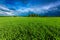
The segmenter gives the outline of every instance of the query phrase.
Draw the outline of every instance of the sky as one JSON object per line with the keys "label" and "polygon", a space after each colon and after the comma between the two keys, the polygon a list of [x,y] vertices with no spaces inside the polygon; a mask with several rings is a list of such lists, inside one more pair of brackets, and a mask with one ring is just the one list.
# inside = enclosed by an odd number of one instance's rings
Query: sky
{"label": "sky", "polygon": [[[30,11],[38,14],[44,13],[43,14],[47,12],[47,11],[54,10],[52,11],[58,10],[59,11],[57,7],[60,6],[60,0],[0,0],[0,15],[25,15],[29,13]],[[51,10],[51,8],[52,8],[52,9]]]}

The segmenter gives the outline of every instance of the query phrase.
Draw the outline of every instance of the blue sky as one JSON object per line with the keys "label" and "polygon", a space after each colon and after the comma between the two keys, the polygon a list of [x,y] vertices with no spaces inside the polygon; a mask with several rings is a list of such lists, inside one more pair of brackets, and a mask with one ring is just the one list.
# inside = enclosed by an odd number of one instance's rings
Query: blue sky
{"label": "blue sky", "polygon": [[0,0],[0,15],[17,15],[24,14],[25,12],[25,14],[29,12],[30,11],[34,12],[35,13],[39,13],[44,12],[42,13],[46,12],[43,10],[50,10],[50,8],[56,7],[54,9],[56,10],[57,9],[56,6],[60,6],[60,0]]}

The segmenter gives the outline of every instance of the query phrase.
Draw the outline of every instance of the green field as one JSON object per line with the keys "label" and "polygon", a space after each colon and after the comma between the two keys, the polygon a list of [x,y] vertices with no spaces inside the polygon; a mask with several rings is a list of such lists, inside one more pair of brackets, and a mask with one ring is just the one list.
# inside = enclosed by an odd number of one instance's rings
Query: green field
{"label": "green field", "polygon": [[60,40],[60,17],[0,17],[0,40]]}

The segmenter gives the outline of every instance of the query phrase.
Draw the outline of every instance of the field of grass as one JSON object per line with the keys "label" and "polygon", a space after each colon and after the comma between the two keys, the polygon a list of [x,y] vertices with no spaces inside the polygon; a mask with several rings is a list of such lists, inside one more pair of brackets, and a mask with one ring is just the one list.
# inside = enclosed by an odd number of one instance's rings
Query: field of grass
{"label": "field of grass", "polygon": [[0,40],[60,40],[60,17],[0,17]]}

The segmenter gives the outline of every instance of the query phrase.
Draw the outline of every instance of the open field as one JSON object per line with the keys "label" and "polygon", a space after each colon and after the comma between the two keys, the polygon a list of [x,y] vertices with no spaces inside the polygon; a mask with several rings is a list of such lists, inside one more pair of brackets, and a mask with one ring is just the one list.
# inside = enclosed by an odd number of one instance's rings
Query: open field
{"label": "open field", "polygon": [[60,40],[60,17],[0,17],[0,40]]}

